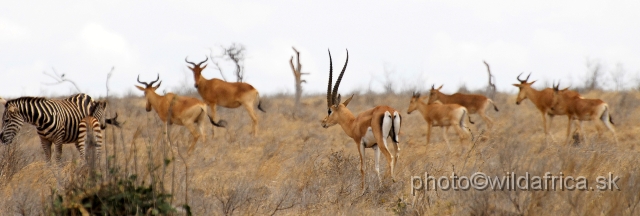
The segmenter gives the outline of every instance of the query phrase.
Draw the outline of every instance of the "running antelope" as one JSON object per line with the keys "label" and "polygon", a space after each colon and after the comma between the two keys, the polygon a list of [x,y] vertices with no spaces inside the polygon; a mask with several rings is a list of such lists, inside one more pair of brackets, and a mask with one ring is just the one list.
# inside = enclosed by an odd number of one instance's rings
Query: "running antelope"
{"label": "running antelope", "polygon": [[[425,96],[421,97],[420,93],[416,93],[414,92],[410,101],[409,107],[406,114],[410,114],[417,109],[422,115],[428,125],[427,134],[427,146],[430,141],[431,131],[432,127],[447,127],[442,129],[442,134],[444,139],[447,144],[450,151],[451,151],[450,145],[446,134],[448,131],[450,126],[454,126],[460,138],[460,142],[463,143],[464,139],[471,136],[470,132],[466,128],[464,121],[469,111],[464,107],[458,104],[443,104],[437,101],[436,101],[431,104],[424,103]],[[469,118],[470,124],[475,124],[470,120]]]}
{"label": "running antelope", "polygon": [[[566,141],[567,145],[570,141],[570,133],[573,120],[579,121],[577,128],[583,136],[583,139],[587,142],[586,135],[583,130],[582,125],[583,121],[597,121],[599,119],[613,135],[615,143],[618,144],[617,136],[614,128],[609,106],[603,101],[599,99],[586,99],[575,94],[567,94],[568,88],[560,90],[559,85],[554,85],[553,88],[554,93],[552,110],[566,113],[568,118],[568,124]],[[598,134],[600,134],[600,125],[596,122],[596,126],[598,129]]]}
{"label": "running antelope", "polygon": [[[537,81],[528,82],[528,80],[531,74],[530,74],[523,80],[519,79],[522,73],[516,79],[521,83],[517,84],[512,84],[520,89],[516,100],[516,104],[520,105],[522,101],[528,98],[536,107],[539,111],[541,115],[543,121],[543,125],[545,136],[545,142],[548,142],[547,137],[551,137],[552,142],[554,137],[549,134],[549,128],[553,119],[554,115],[567,115],[566,110],[562,109],[552,109],[553,104],[554,92],[553,88],[546,88],[540,91],[535,89],[530,86]],[[568,90],[561,93],[566,94],[571,96],[580,97],[579,93],[572,91]],[[549,118],[549,124],[547,124],[547,115]]]}
{"label": "running antelope", "polygon": [[458,104],[466,108],[468,113],[466,114],[478,114],[487,124],[487,128],[491,129],[493,125],[493,120],[486,115],[486,110],[489,106],[491,104],[496,112],[499,111],[497,107],[493,101],[485,96],[476,94],[468,94],[456,93],[452,95],[447,95],[440,92],[443,86],[443,85],[436,89],[433,84],[429,96],[428,104],[432,104],[436,101],[440,101],[444,104]]}
{"label": "running antelope", "polygon": [[[363,193],[365,180],[364,164],[365,148],[373,148],[375,155],[375,170],[378,176],[379,183],[382,183],[379,170],[379,165],[380,151],[384,154],[390,167],[389,171],[393,181],[395,182],[394,169],[396,163],[399,155],[399,137],[401,122],[401,117],[398,111],[388,106],[377,106],[373,108],[362,112],[356,116],[346,107],[352,99],[353,95],[342,103],[338,90],[340,83],[348,62],[348,50],[347,57],[343,68],[332,90],[332,62],[330,53],[329,51],[330,69],[327,96],[328,115],[322,120],[322,127],[328,128],[334,125],[339,124],[345,133],[354,140],[357,146],[360,157],[360,170],[362,179],[361,184]],[[387,142],[388,137],[392,137],[394,154],[389,150]]]}
{"label": "running antelope", "polygon": [[[89,96],[85,94],[77,94],[67,98],[61,99],[49,99],[41,97],[22,97],[3,102],[5,109],[2,119],[3,123],[0,133],[0,143],[11,144],[25,122],[33,125],[36,127],[45,155],[45,160],[50,164],[52,145],[55,147],[55,159],[58,165],[61,161],[61,157],[62,145],[66,143],[75,143],[78,150],[81,154],[85,154],[78,140],[80,120],[89,115],[90,108],[100,105]],[[98,119],[102,118],[103,112],[97,112],[92,115]]]}
{"label": "running antelope", "polygon": [[252,132],[255,137],[258,132],[257,126],[258,120],[254,110],[255,101],[259,101],[257,107],[261,112],[266,112],[262,109],[258,91],[254,87],[249,84],[241,82],[227,82],[216,78],[209,80],[205,79],[201,74],[203,69],[205,69],[207,65],[201,65],[208,60],[208,58],[197,64],[190,62],[185,57],[185,61],[194,67],[187,66],[194,74],[195,85],[194,85],[200,95],[210,108],[211,110],[211,118],[215,119],[217,105],[227,108],[236,108],[243,106],[247,111],[253,122],[252,127]]}
{"label": "running antelope", "polygon": [[[191,144],[188,151],[191,152],[194,148],[196,143],[201,136],[204,142],[205,141],[204,124],[206,122],[206,118],[209,117],[209,121],[216,127],[223,127],[227,124],[223,119],[217,123],[211,117],[207,115],[206,105],[201,101],[195,98],[177,95],[172,93],[168,93],[163,96],[158,95],[155,91],[160,87],[161,81],[155,86],[152,86],[160,79],[158,74],[158,78],[150,83],[140,81],[139,76],[137,81],[145,87],[135,85],[139,90],[143,91],[147,101],[146,106],[146,111],[150,112],[153,108],[163,122],[170,124],[175,124],[185,126],[190,132],[193,137]],[[171,119],[167,118],[171,109]],[[197,124],[198,129],[197,131],[193,124]]]}

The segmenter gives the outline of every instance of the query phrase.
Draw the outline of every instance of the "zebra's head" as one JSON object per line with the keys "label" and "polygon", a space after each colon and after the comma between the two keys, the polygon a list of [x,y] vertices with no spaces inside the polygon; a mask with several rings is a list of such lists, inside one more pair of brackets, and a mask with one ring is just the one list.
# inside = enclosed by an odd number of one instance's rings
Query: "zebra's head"
{"label": "zebra's head", "polygon": [[107,102],[105,101],[95,101],[97,102],[93,102],[92,106],[91,106],[89,115],[94,117],[99,120],[101,127],[103,130],[106,126],[105,117],[105,111],[107,107]]}
{"label": "zebra's head", "polygon": [[0,132],[0,142],[6,145],[12,143],[16,135],[20,130],[24,122],[24,120],[17,106],[8,102],[5,106],[5,111],[2,118],[2,129]]}

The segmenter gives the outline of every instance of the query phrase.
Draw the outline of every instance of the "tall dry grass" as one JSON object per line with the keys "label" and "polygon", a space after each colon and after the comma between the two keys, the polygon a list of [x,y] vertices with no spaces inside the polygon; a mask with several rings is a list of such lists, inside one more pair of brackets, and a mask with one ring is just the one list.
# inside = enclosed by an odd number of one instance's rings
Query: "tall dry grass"
{"label": "tall dry grass", "polygon": [[[419,114],[406,115],[410,94],[356,95],[348,107],[356,113],[379,104],[386,104],[402,111],[401,151],[396,170],[397,183],[392,182],[382,161],[383,182],[379,184],[373,168],[373,151],[366,149],[367,193],[361,194],[358,168],[359,162],[356,146],[338,125],[324,130],[319,121],[327,114],[323,95],[303,98],[301,114],[293,115],[293,99],[288,96],[263,97],[266,113],[259,113],[259,137],[251,137],[251,120],[243,109],[218,109],[218,116],[230,122],[226,129],[216,128],[215,138],[208,126],[206,143],[199,142],[193,154],[186,155],[190,135],[185,127],[169,126],[169,139],[165,133],[165,127],[154,112],[145,113],[143,97],[128,97],[110,100],[111,111],[116,110],[124,124],[122,129],[107,129],[105,148],[110,167],[120,167],[120,175],[137,174],[139,182],[154,182],[163,186],[163,190],[174,195],[171,201],[174,206],[182,206],[186,201],[195,215],[394,215],[547,215],[551,214],[576,215],[594,214],[639,215],[640,187],[637,183],[640,176],[637,164],[640,156],[636,140],[640,131],[638,112],[640,93],[589,92],[586,97],[604,99],[611,106],[620,144],[614,144],[611,135],[605,130],[599,138],[592,123],[585,123],[590,145],[568,146],[564,144],[566,117],[556,117],[552,126],[555,143],[545,144],[539,113],[529,101],[515,106],[515,95],[497,94],[495,100],[501,112],[487,111],[496,122],[493,131],[487,132],[481,120],[470,128],[477,138],[474,143],[453,143],[450,152],[436,127],[430,145],[426,145],[426,124]],[[43,215],[50,204],[53,190],[64,190],[79,172],[80,159],[74,145],[65,145],[63,151],[63,168],[53,172],[43,160],[43,153],[34,128],[26,125],[13,145],[0,147],[0,193],[5,198],[0,200],[0,215]],[[621,177],[618,191],[453,191],[438,191],[418,192],[416,197],[411,196],[411,176],[423,176],[426,171],[432,176],[468,175],[478,171],[499,176],[512,172],[542,176],[546,171],[556,175],[561,172],[566,176],[586,176],[591,187],[595,177],[611,172]],[[109,178],[104,155],[100,163],[104,174],[103,178]],[[480,117],[472,115],[475,121]]]}

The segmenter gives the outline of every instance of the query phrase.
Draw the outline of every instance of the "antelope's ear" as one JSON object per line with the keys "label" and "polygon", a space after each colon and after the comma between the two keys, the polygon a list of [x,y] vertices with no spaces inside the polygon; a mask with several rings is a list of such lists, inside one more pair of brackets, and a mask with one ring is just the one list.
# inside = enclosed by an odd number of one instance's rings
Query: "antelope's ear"
{"label": "antelope's ear", "polygon": [[202,66],[201,65],[201,70],[205,69],[207,65],[206,64]]}
{"label": "antelope's ear", "polygon": [[442,85],[438,88],[437,89],[438,91],[442,89],[443,85]]}
{"label": "antelope's ear", "polygon": [[561,91],[565,91],[569,89],[569,87],[564,88],[566,89],[559,90]]}
{"label": "antelope's ear", "polygon": [[135,87],[142,91],[146,91],[144,90],[146,89],[140,86],[135,85]]}
{"label": "antelope's ear", "polygon": [[511,84],[516,87],[521,87],[521,84]]}
{"label": "antelope's ear", "polygon": [[352,99],[354,95],[352,94],[344,103],[343,101],[343,105],[346,107]]}
{"label": "antelope's ear", "polygon": [[529,83],[530,85],[534,84],[537,80],[534,80],[536,81],[531,81],[533,82]]}
{"label": "antelope's ear", "polygon": [[187,65],[187,67],[191,70],[195,69],[194,68]]}

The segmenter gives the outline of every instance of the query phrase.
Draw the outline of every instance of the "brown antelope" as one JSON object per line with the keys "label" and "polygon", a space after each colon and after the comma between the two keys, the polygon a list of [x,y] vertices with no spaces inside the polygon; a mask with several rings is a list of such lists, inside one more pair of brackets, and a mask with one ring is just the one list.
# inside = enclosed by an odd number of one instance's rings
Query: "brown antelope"
{"label": "brown antelope", "polygon": [[[450,126],[454,126],[460,138],[461,144],[464,140],[464,139],[471,136],[470,132],[466,130],[466,127],[464,121],[469,111],[464,107],[458,104],[442,104],[441,102],[437,101],[431,104],[424,103],[425,96],[421,97],[419,93],[414,92],[410,101],[409,107],[406,114],[411,114],[413,111],[418,110],[426,121],[428,125],[427,134],[427,146],[430,141],[431,131],[432,127],[447,127],[442,129],[442,134],[444,139],[447,144],[450,151],[451,151],[450,145],[446,134]],[[469,118],[470,124],[474,123]]]}
{"label": "brown antelope", "polygon": [[436,89],[432,84],[429,97],[428,104],[431,104],[436,101],[440,101],[444,104],[458,104],[466,108],[469,114],[478,114],[487,124],[487,128],[491,129],[493,125],[493,120],[486,115],[486,109],[488,108],[489,104],[493,105],[495,111],[499,111],[494,102],[490,99],[485,96],[476,94],[468,94],[456,93],[452,95],[447,95],[440,92],[443,86],[443,85]]}
{"label": "brown antelope", "polygon": [[201,65],[208,60],[208,56],[205,60],[197,64],[190,62],[185,57],[185,61],[194,67],[187,66],[194,74],[195,85],[194,85],[200,95],[210,108],[211,110],[211,118],[215,119],[217,105],[227,108],[236,108],[243,106],[247,111],[253,122],[252,127],[253,135],[256,136],[258,132],[257,128],[258,120],[253,107],[258,100],[257,108],[261,111],[266,112],[262,109],[258,91],[252,85],[241,82],[227,82],[216,78],[209,80],[205,79],[201,74],[203,69],[205,69],[207,65]]}
{"label": "brown antelope", "polygon": [[[613,135],[615,143],[618,144],[617,136],[614,128],[609,106],[603,101],[599,99],[586,99],[576,94],[567,94],[568,88],[560,90],[559,85],[554,85],[553,88],[554,93],[552,110],[566,113],[568,120],[567,136],[566,139],[567,145],[570,141],[570,133],[573,120],[580,121],[577,125],[577,130],[579,129],[581,134],[583,135],[583,139],[587,142],[586,135],[582,128],[583,121],[596,121],[599,119]],[[596,123],[598,129],[598,133],[600,133],[600,126]]]}
{"label": "brown antelope", "polygon": [[[519,79],[522,73],[516,79],[521,83],[517,84],[512,84],[519,88],[519,92],[517,96],[516,103],[518,106],[524,100],[528,98],[536,107],[539,111],[541,115],[543,121],[543,125],[545,136],[545,142],[547,142],[547,137],[551,137],[552,142],[554,137],[549,134],[549,128],[553,119],[554,115],[566,115],[566,110],[558,109],[555,110],[551,109],[553,105],[554,92],[552,88],[546,88],[540,91],[535,89],[530,86],[537,81],[528,82],[528,80],[531,74],[530,74],[523,80]],[[575,96],[580,97],[579,93],[572,91],[568,90],[561,93],[564,94],[571,95]],[[549,117],[549,124],[547,124],[547,114]]]}
{"label": "brown antelope", "polygon": [[[399,137],[401,122],[401,117],[398,111],[388,106],[377,106],[373,108],[362,112],[355,117],[347,107],[353,96],[353,95],[342,103],[338,90],[340,83],[348,62],[348,50],[347,52],[347,58],[344,66],[332,90],[332,62],[330,53],[329,51],[330,65],[330,69],[327,96],[328,115],[323,119],[322,124],[323,128],[328,128],[334,125],[339,124],[345,133],[354,140],[358,148],[360,159],[360,169],[362,180],[361,184],[363,193],[365,180],[364,164],[365,148],[373,148],[375,155],[375,170],[378,176],[379,183],[382,183],[379,170],[379,165],[380,151],[384,154],[390,167],[389,171],[393,181],[395,182],[394,169],[396,163],[399,155]],[[387,140],[388,136],[392,137],[394,153],[390,152]]]}
{"label": "brown antelope", "polygon": [[[150,83],[140,81],[139,76],[137,81],[145,87],[135,85],[139,90],[143,91],[147,101],[146,106],[146,111],[150,112],[153,108],[163,122],[170,124],[182,125],[188,128],[193,137],[189,150],[190,153],[194,148],[196,143],[201,136],[204,142],[205,141],[204,124],[208,116],[210,121],[214,126],[223,127],[227,124],[222,120],[217,123],[207,115],[206,106],[203,102],[195,98],[176,95],[172,93],[168,93],[163,96],[158,95],[155,91],[160,87],[161,81],[154,87],[153,85],[160,79],[158,74],[158,78]],[[167,119],[170,110],[171,108],[171,118]],[[199,131],[193,126],[197,124]]]}

